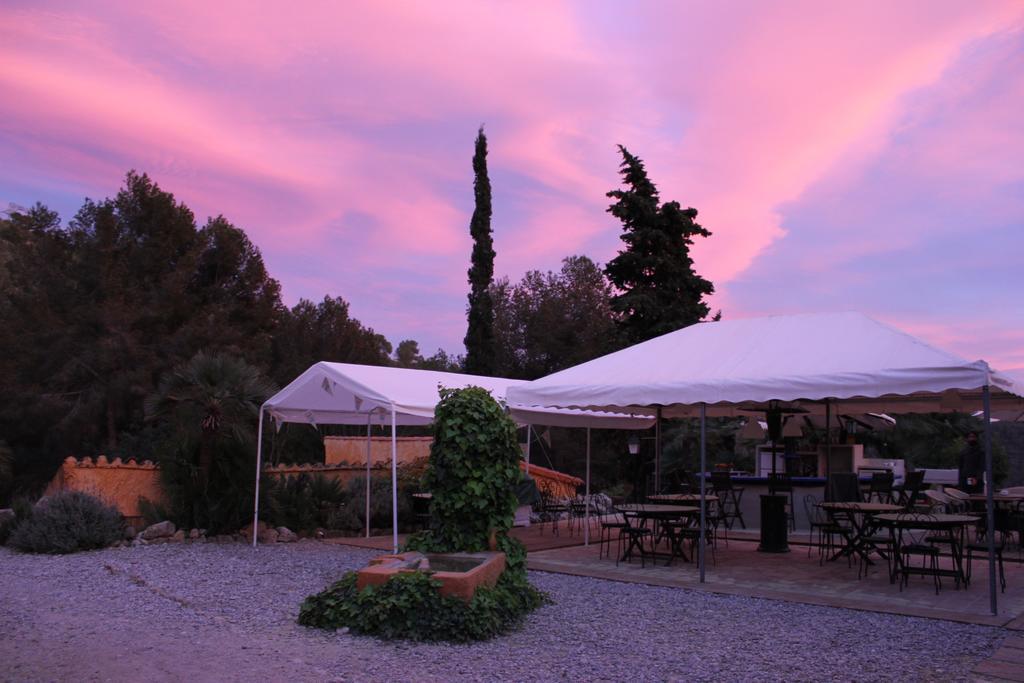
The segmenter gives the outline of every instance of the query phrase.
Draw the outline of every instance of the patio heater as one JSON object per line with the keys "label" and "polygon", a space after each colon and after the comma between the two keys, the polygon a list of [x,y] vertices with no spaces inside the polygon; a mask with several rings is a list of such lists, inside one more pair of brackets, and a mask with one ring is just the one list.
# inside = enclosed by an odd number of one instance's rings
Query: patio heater
{"label": "patio heater", "polygon": [[640,462],[638,457],[640,449],[640,438],[634,433],[630,435],[627,442],[628,452],[636,461],[634,464],[634,489],[633,493],[635,502],[639,502],[639,496],[641,472]]}

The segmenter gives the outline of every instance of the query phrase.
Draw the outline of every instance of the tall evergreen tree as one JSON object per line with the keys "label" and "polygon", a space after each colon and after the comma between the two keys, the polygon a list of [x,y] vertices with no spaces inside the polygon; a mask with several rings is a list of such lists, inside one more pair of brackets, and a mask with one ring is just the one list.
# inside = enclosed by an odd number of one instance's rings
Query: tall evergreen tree
{"label": "tall evergreen tree", "polygon": [[495,252],[493,246],[491,226],[491,188],[488,176],[486,160],[487,154],[487,141],[482,126],[478,132],[473,160],[475,205],[469,230],[474,241],[468,279],[471,288],[468,298],[468,327],[464,341],[467,351],[465,362],[465,371],[472,374],[488,375],[493,374],[495,365],[494,316],[493,303],[489,289],[492,284]]}
{"label": "tall evergreen tree", "polygon": [[627,340],[635,344],[706,319],[710,311],[704,299],[714,292],[713,284],[696,273],[689,252],[695,236],[709,237],[711,233],[696,222],[697,210],[692,208],[682,209],[678,201],[661,204],[657,188],[648,177],[642,161],[619,145],[623,160],[620,170],[626,188],[609,191],[606,195],[616,201],[607,210],[622,222],[623,230],[621,238],[627,247],[606,265],[605,273],[617,291],[611,302],[613,310],[620,315],[620,324]]}

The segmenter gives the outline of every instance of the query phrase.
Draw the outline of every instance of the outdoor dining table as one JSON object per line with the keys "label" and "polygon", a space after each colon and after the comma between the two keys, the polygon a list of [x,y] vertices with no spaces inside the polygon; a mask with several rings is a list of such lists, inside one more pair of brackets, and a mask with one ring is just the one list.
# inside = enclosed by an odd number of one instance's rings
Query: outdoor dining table
{"label": "outdoor dining table", "polygon": [[963,561],[964,532],[967,526],[977,523],[979,516],[967,514],[951,514],[903,513],[901,514],[879,514],[874,517],[874,522],[889,528],[893,544],[894,557],[892,578],[898,575],[903,568],[903,559],[900,551],[901,531],[908,529],[948,532],[950,536],[951,554],[954,566],[952,570],[937,570],[940,575],[951,576],[959,583],[967,584]]}
{"label": "outdoor dining table", "polygon": [[[667,557],[666,565],[670,564],[674,557],[680,557],[685,561],[689,561],[682,549],[681,536],[677,533],[673,533],[672,523],[686,517],[697,515],[700,511],[700,507],[669,504],[624,504],[614,507],[618,512],[632,514],[642,521],[650,520],[656,524],[661,525],[659,531],[670,539],[670,553],[658,553],[652,549],[651,554],[656,558],[660,556]],[[631,543],[619,561],[628,561],[634,548],[643,551],[637,539],[631,539]],[[654,548],[661,537],[654,538]]]}
{"label": "outdoor dining table", "polygon": [[850,502],[827,502],[819,503],[819,507],[825,510],[833,520],[844,518],[850,522],[849,527],[842,524],[836,525],[845,542],[844,546],[835,552],[828,560],[833,561],[843,556],[857,554],[868,564],[873,564],[869,556],[871,550],[880,551],[866,539],[873,529],[872,520],[885,513],[892,513],[902,510],[901,506],[895,504],[876,502]]}
{"label": "outdoor dining table", "polygon": [[[686,494],[658,494],[650,495],[646,498],[654,503],[663,504],[676,504],[699,503],[702,496],[698,493],[688,493]],[[706,502],[718,502],[718,496],[712,493],[706,493],[703,497]]]}
{"label": "outdoor dining table", "polygon": [[[1010,505],[1024,501],[1024,494],[1003,494],[997,493],[993,495],[993,503],[1000,504],[1010,504]],[[987,496],[984,494],[971,494],[968,499],[973,503],[987,503]]]}

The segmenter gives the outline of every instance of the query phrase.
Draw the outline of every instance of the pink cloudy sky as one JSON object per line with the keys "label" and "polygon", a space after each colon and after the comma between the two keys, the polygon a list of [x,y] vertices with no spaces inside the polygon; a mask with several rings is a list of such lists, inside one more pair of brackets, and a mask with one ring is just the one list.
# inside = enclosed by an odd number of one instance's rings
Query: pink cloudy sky
{"label": "pink cloudy sky", "polygon": [[616,142],[643,158],[663,197],[696,207],[713,236],[695,248],[696,268],[719,288],[713,304],[729,317],[808,311],[861,310],[970,359],[984,358],[1001,368],[1024,367],[1024,7],[1020,2],[635,2],[467,2],[28,2],[6,0],[0,8],[0,205],[44,202],[69,219],[84,197],[112,196],[129,168],[147,172],[202,217],[222,212],[256,241],[289,302],[341,294],[357,317],[391,339],[416,338],[424,351],[462,352],[472,193],[471,154],[476,127],[485,122],[491,147],[497,273],[517,279],[528,269],[556,269],[564,256],[581,253],[605,263],[621,245],[604,193],[618,184]]}

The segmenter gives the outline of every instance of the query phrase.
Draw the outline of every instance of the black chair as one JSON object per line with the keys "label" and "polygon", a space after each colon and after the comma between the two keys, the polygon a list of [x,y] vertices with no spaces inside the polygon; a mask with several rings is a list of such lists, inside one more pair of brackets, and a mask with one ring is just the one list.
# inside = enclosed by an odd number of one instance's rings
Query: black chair
{"label": "black chair", "polygon": [[740,507],[744,488],[733,486],[730,472],[716,472],[710,474],[711,485],[714,493],[718,498],[721,518],[727,529],[731,529],[734,522],[738,521],[743,529],[746,528]]}
{"label": "black chair", "polygon": [[605,556],[610,556],[611,541],[614,536],[618,542],[617,553],[619,557],[622,553],[623,531],[627,526],[622,514],[614,510],[612,515],[605,516],[601,518],[601,524],[599,540],[599,559]]}
{"label": "black chair", "polygon": [[550,523],[553,535],[559,535],[558,522],[561,517],[569,513],[569,507],[563,502],[553,496],[549,490],[542,490],[540,493],[540,506],[539,513],[541,517],[540,526],[540,532],[542,536],[545,523]]}
{"label": "black chair", "polygon": [[[932,515],[916,513],[900,513],[897,532],[899,536],[899,547],[902,560],[899,567],[900,577],[900,591],[908,584],[909,576],[913,574],[924,576],[931,575],[934,580],[936,596],[941,588],[941,577],[938,563],[940,552],[937,546],[926,541],[926,537],[931,532],[913,526],[915,522],[924,524],[935,519]],[[911,562],[911,557],[921,557],[921,567],[914,567]]]}
{"label": "black chair", "polygon": [[[966,545],[966,564],[965,580],[968,586],[971,580],[972,572],[972,562],[975,554],[982,558],[987,560],[990,552],[986,538],[982,537],[973,542]],[[995,541],[995,557],[997,562],[1001,592],[1005,592],[1006,582],[1003,561],[1003,553],[1006,543],[1007,532],[996,528],[994,536]]]}
{"label": "black chair", "polygon": [[[894,555],[894,540],[892,535],[889,531],[881,528],[869,515],[864,521],[865,528],[861,543],[867,553],[873,549],[886,561],[888,577],[892,580],[895,560]],[[858,578],[866,577],[868,573],[868,563],[865,557],[858,556],[859,561],[858,572]]]}
{"label": "black chair", "polygon": [[891,470],[884,472],[874,472],[870,481],[868,490],[865,497],[865,502],[870,502],[874,501],[882,503],[892,503],[893,497],[894,474]]}
{"label": "black chair", "polygon": [[624,525],[620,532],[620,536],[627,545],[623,554],[616,559],[617,566],[621,558],[631,562],[634,548],[638,551],[641,558],[642,568],[645,567],[645,561],[648,554],[653,554],[653,546],[650,552],[645,548],[645,542],[653,538],[653,531],[643,525],[642,519],[636,510],[616,510],[622,517]]}
{"label": "black chair", "polygon": [[1008,522],[1008,529],[1011,540],[1013,532],[1017,534],[1018,562],[1024,561],[1024,501],[1019,501],[1009,513]]}
{"label": "black chair", "polygon": [[[842,534],[842,528],[827,516],[818,505],[820,501],[817,497],[808,493],[804,498],[804,506],[806,515],[810,525],[808,545],[808,557],[810,557],[812,547],[817,547],[819,555],[819,565],[824,564],[824,558],[832,554],[835,549],[835,538]],[[815,533],[818,537],[815,544]]]}
{"label": "black chair", "polygon": [[896,504],[902,505],[906,511],[912,511],[916,503],[924,484],[925,470],[915,470],[906,474],[902,486],[893,488],[899,491],[899,497]]}
{"label": "black chair", "polygon": [[862,502],[858,476],[854,473],[843,472],[830,474],[827,482],[826,495],[826,500],[830,502]]}
{"label": "black chair", "polygon": [[768,490],[769,494],[774,495],[788,495],[789,499],[786,509],[787,521],[791,530],[795,531],[795,518],[794,495],[792,480],[790,473],[769,473]]}
{"label": "black chair", "polygon": [[578,494],[576,497],[571,499],[566,502],[567,512],[568,512],[566,525],[568,529],[570,536],[574,536],[577,526],[583,526],[581,521],[585,514],[584,503]]}

